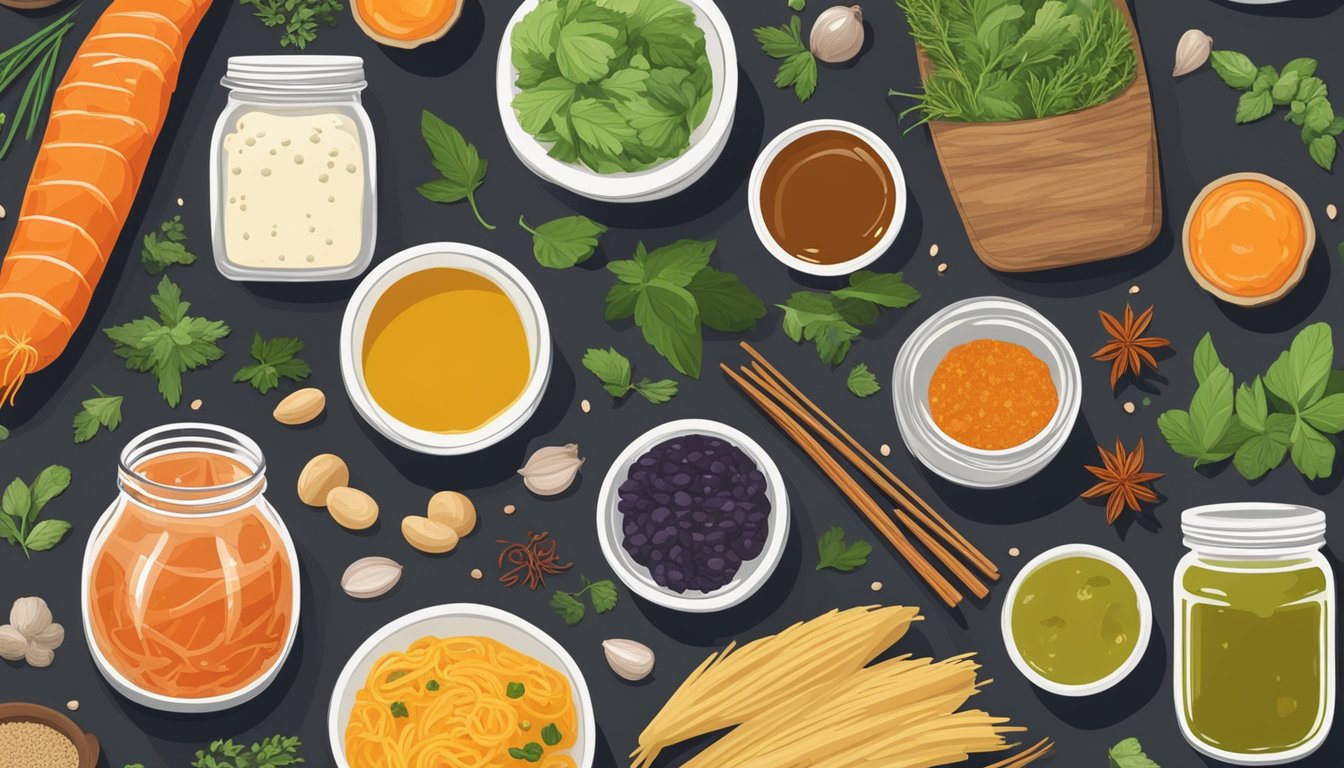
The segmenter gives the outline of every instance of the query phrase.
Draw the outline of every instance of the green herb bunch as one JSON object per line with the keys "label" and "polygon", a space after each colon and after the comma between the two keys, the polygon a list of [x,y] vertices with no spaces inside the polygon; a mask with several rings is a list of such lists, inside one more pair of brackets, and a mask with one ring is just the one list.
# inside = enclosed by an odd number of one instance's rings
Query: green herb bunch
{"label": "green herb bunch", "polygon": [[[70,19],[78,9],[77,5],[50,24],[19,43],[0,53],[0,94],[4,94],[15,81],[31,67],[31,73],[0,149],[0,159],[7,154],[22,125],[25,139],[32,140],[39,118],[43,113],[42,105],[46,102],[52,90],[56,65],[65,36],[74,26]],[[0,112],[0,128],[7,122],[5,115]]]}
{"label": "green herb bunch", "polygon": [[1055,116],[1110,102],[1136,78],[1137,66],[1132,34],[1122,11],[1110,0],[896,0],[908,17],[911,33],[932,65],[921,94],[893,91],[889,94],[914,98],[918,103],[901,113],[921,112],[920,124],[932,120],[994,122]]}
{"label": "green herb bunch", "polygon": [[190,265],[195,263],[197,258],[193,253],[189,252],[184,244],[187,238],[181,216],[178,215],[161,223],[158,233],[150,232],[144,236],[141,254],[141,263],[149,274],[157,275],[174,265]]}
{"label": "green herb bunch", "polygon": [[[802,291],[793,293],[785,303],[778,305],[784,312],[782,327],[787,336],[795,342],[813,342],[820,358],[827,365],[835,366],[844,361],[855,339],[862,333],[861,329],[876,322],[883,308],[905,308],[922,297],[918,290],[904,282],[902,273],[880,273],[864,270],[851,274],[848,286],[828,293]],[[877,381],[865,366],[861,372],[851,372],[849,385],[856,395],[863,396],[876,392]]]}
{"label": "green herb bunch", "polygon": [[550,147],[549,155],[566,163],[580,162],[601,174],[636,171],[680,155],[689,147],[691,133],[705,120],[713,95],[713,79],[702,30],[696,24],[694,11],[681,0],[542,0],[536,9],[525,16],[511,33],[512,61],[518,72],[513,106],[523,129]]}
{"label": "green herb bunch", "polygon": [[64,520],[48,519],[38,522],[38,517],[47,503],[64,492],[70,484],[71,474],[67,468],[54,464],[43,470],[30,485],[17,477],[4,490],[0,500],[0,539],[21,547],[26,557],[31,557],[31,551],[49,551],[62,540],[72,527],[70,523]]}
{"label": "green herb bunch", "polygon": [[1160,766],[1145,754],[1138,739],[1132,737],[1122,740],[1108,751],[1109,768],[1160,768]]}
{"label": "green herb bunch", "polygon": [[158,389],[169,405],[174,407],[181,401],[183,373],[205,366],[221,358],[224,354],[216,342],[230,334],[230,328],[224,323],[186,314],[192,304],[182,300],[181,289],[166,276],[161,279],[155,294],[150,299],[157,311],[157,317],[148,316],[103,330],[115,346],[114,353],[126,360],[126,369],[152,373],[158,381]]}
{"label": "green herb bunch", "polygon": [[1310,58],[1298,58],[1288,62],[1281,71],[1269,65],[1256,67],[1249,57],[1235,51],[1219,50],[1211,53],[1211,63],[1214,70],[1227,85],[1243,92],[1238,102],[1234,120],[1239,124],[1253,122],[1268,116],[1279,106],[1289,107],[1283,118],[1301,128],[1301,138],[1314,162],[1326,170],[1331,169],[1338,150],[1338,137],[1344,133],[1344,116],[1337,116],[1328,97],[1328,89],[1324,81],[1315,76],[1318,62]]}
{"label": "green herb bunch", "polygon": [[1178,454],[1194,460],[1195,466],[1216,464],[1231,458],[1240,475],[1253,481],[1280,465],[1289,454],[1298,470],[1310,480],[1331,475],[1337,447],[1328,436],[1344,432],[1344,371],[1333,370],[1334,350],[1330,326],[1318,322],[1303,329],[1263,376],[1234,388],[1234,376],[1221,361],[1207,333],[1194,352],[1194,369],[1198,385],[1188,411],[1170,410],[1159,416],[1158,425],[1168,443]]}
{"label": "green herb bunch", "polygon": [[346,8],[337,0],[240,0],[240,5],[253,7],[255,16],[268,28],[279,28],[281,32],[280,47],[294,47],[300,50],[305,49],[307,44],[316,40],[319,23],[334,28],[337,14],[343,13]]}
{"label": "green herb bunch", "polygon": [[302,744],[298,738],[275,735],[253,744],[248,748],[229,740],[217,740],[211,743],[207,750],[197,750],[196,759],[191,764],[191,768],[276,768],[304,763],[304,759],[298,756],[298,751]]}

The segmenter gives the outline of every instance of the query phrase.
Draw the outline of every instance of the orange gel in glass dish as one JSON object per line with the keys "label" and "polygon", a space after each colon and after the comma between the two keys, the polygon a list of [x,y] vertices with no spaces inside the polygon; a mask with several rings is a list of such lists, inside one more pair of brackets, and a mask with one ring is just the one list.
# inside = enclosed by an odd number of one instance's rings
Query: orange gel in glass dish
{"label": "orange gel in glass dish", "polygon": [[391,44],[418,44],[435,39],[448,29],[460,11],[461,0],[354,0],[355,11],[361,24],[380,42]]}
{"label": "orange gel in glass dish", "polygon": [[1292,199],[1278,189],[1259,180],[1244,179],[1229,182],[1210,191],[1200,203],[1191,219],[1187,244],[1193,266],[1209,283],[1228,294],[1248,298],[1256,298],[1274,293],[1290,281],[1305,255],[1306,233],[1301,213]]}
{"label": "orange gel in glass dish", "polygon": [[122,469],[122,493],[95,546],[88,593],[92,635],[103,658],[122,676],[146,692],[190,700],[235,693],[255,681],[279,662],[289,642],[295,604],[293,570],[288,549],[276,526],[278,520],[260,493],[265,484],[258,471],[234,457],[205,450],[164,451]]}

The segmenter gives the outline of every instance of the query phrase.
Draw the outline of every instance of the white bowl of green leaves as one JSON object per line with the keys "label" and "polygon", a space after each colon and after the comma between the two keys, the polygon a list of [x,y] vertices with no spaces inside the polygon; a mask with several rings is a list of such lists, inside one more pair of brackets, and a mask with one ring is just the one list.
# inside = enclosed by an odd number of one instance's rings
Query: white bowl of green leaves
{"label": "white bowl of green leaves", "polygon": [[609,202],[643,202],[665,198],[685,189],[706,173],[726,146],[734,119],[738,85],[738,63],[728,20],[711,0],[554,0],[524,0],[506,27],[497,62],[497,99],[506,136],[519,159],[537,175],[584,197]]}

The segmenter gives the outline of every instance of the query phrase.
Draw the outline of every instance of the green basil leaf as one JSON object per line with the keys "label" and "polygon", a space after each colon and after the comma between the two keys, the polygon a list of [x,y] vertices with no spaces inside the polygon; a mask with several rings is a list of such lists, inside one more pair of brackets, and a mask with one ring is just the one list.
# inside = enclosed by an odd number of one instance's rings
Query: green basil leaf
{"label": "green basil leaf", "polygon": [[1268,405],[1262,381],[1258,376],[1249,387],[1243,383],[1237,390],[1235,401],[1236,413],[1242,424],[1248,429],[1257,433],[1263,432],[1268,415]]}
{"label": "green basil leaf", "polygon": [[5,514],[22,522],[28,519],[29,514],[33,507],[31,493],[28,485],[21,480],[16,478],[6,488],[0,500],[0,508]]}
{"label": "green basil leaf", "polygon": [[1316,137],[1308,146],[1309,155],[1319,166],[1326,170],[1330,170],[1332,166],[1338,150],[1337,139],[1331,135]]}
{"label": "green basil leaf", "polygon": [[687,287],[697,275],[707,267],[709,260],[717,245],[717,240],[702,241],[682,239],[646,254],[643,259],[643,265],[648,281],[657,278],[678,287]]}
{"label": "green basil leaf", "polygon": [[1269,91],[1275,104],[1285,105],[1295,99],[1301,76],[1294,72],[1285,70]]}
{"label": "green basil leaf", "polygon": [[1199,342],[1193,354],[1193,365],[1197,383],[1202,383],[1210,373],[1219,368],[1223,367],[1218,354],[1214,346],[1210,332],[1206,333]]}
{"label": "green basil leaf", "polygon": [[635,323],[640,327],[646,341],[668,360],[680,372],[692,378],[699,378],[701,366],[702,344],[699,315],[694,297],[683,288],[661,278],[654,278],[646,283],[636,302],[634,313]]}
{"label": "green basil leaf", "polygon": [[1269,92],[1265,91],[1243,93],[1239,99],[1235,115],[1235,123],[1244,124],[1264,118],[1273,111],[1274,101]]}
{"label": "green basil leaf", "polygon": [[1301,412],[1301,417],[1314,428],[1328,434],[1336,434],[1344,431],[1344,393],[1322,397]]}
{"label": "green basil leaf", "polygon": [[1295,58],[1283,66],[1282,73],[1285,75],[1291,73],[1296,75],[1301,78],[1308,78],[1313,76],[1316,71],[1318,64],[1317,60],[1312,58]]}
{"label": "green basil leaf", "polygon": [[31,522],[48,502],[65,491],[71,483],[71,471],[65,467],[57,465],[53,465],[44,469],[34,481],[31,488],[32,494],[32,501],[29,513],[29,519]]}
{"label": "green basil leaf", "polygon": [[866,364],[860,363],[853,367],[847,377],[847,386],[851,393],[861,398],[866,398],[880,391],[881,387],[876,377],[868,368]]}
{"label": "green basil leaf", "polygon": [[1228,86],[1241,90],[1245,90],[1252,87],[1257,73],[1256,67],[1247,56],[1238,52],[1227,50],[1214,50],[1210,58],[1213,69]]}
{"label": "green basil leaf", "polygon": [[694,298],[703,323],[712,329],[723,332],[740,332],[750,330],[765,313],[764,303],[734,275],[706,266],[696,273],[685,287]]}
{"label": "green basil leaf", "polygon": [[605,389],[614,397],[623,397],[631,387],[631,365],[628,359],[613,348],[601,349],[588,348],[582,360],[582,365],[602,382]]}
{"label": "green basil leaf", "polygon": [[553,220],[540,225],[534,229],[528,226],[522,216],[519,220],[519,225],[532,234],[534,256],[540,265],[554,269],[564,269],[585,261],[593,255],[599,243],[599,238],[607,231],[607,227],[583,216],[575,215]]}
{"label": "green basil leaf", "polygon": [[1307,479],[1312,480],[1331,475],[1336,448],[1329,439],[1299,417],[1293,428],[1291,454],[1294,464]]}
{"label": "green basil leaf", "polygon": [[29,532],[25,540],[26,548],[33,551],[48,551],[60,542],[72,527],[70,523],[60,520],[48,519],[37,523]]}

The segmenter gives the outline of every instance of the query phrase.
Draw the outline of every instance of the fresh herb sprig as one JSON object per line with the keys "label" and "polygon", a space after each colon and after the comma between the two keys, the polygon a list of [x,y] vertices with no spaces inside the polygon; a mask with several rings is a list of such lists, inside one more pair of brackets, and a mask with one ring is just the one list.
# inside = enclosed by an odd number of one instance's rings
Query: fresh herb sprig
{"label": "fresh herb sprig", "polygon": [[304,759],[299,756],[299,748],[303,745],[299,738],[274,735],[248,747],[235,743],[231,740],[217,740],[211,743],[207,750],[197,750],[195,760],[191,764],[191,768],[277,768],[305,763]]}
{"label": "fresh herb sprig", "polygon": [[150,232],[144,236],[141,254],[141,263],[150,275],[158,275],[172,265],[190,265],[196,263],[197,257],[186,249],[184,244],[187,238],[181,216],[177,215],[161,224],[158,233]]}
{"label": "fresh herb sprig", "polygon": [[876,376],[869,370],[866,364],[859,363],[852,368],[847,377],[847,386],[850,392],[859,398],[866,398],[882,390]]}
{"label": "fresh herb sprig", "polygon": [[533,228],[527,224],[524,217],[519,217],[519,226],[532,235],[534,256],[541,266],[556,269],[565,269],[588,260],[595,252],[601,236],[607,231],[607,227],[583,216],[576,215],[556,219]]}
{"label": "fresh herb sprig", "polygon": [[591,581],[586,577],[581,577],[582,589],[575,593],[570,593],[557,590],[549,601],[550,607],[570,626],[576,625],[583,620],[586,614],[586,608],[581,599],[586,593],[595,611],[600,614],[607,613],[615,609],[618,599],[618,593],[612,580]]}
{"label": "fresh herb sprig", "polygon": [[94,385],[93,389],[99,397],[87,399],[81,402],[82,410],[73,418],[74,443],[82,443],[92,439],[98,432],[100,428],[106,428],[109,432],[115,431],[122,421],[121,407],[124,399],[122,396],[110,396]]}
{"label": "fresh herb sprig", "polygon": [[1132,34],[1121,10],[1113,3],[1088,0],[1014,0],[990,5],[956,0],[896,0],[907,16],[913,36],[933,66],[920,94],[890,91],[890,95],[914,98],[915,104],[900,115],[918,111],[922,118],[910,128],[931,120],[990,122],[1047,117],[1077,111],[1110,101],[1134,81],[1138,69]]}
{"label": "fresh herb sprig", "polygon": [[702,325],[724,332],[739,332],[751,329],[766,312],[762,301],[734,275],[708,266],[717,241],[680,240],[650,252],[640,242],[632,259],[611,262],[606,266],[619,280],[606,295],[606,319],[610,321],[633,317],[647,342],[684,375],[699,379],[702,360]]}
{"label": "fresh herb sprig", "polygon": [[1270,115],[1276,107],[1288,107],[1283,119],[1300,127],[1301,138],[1314,162],[1327,171],[1331,169],[1338,151],[1338,137],[1344,133],[1344,116],[1336,115],[1328,96],[1328,89],[1323,80],[1315,76],[1318,64],[1314,58],[1295,58],[1279,70],[1267,65],[1257,67],[1245,54],[1229,50],[1216,50],[1211,53],[1211,63],[1214,70],[1227,85],[1242,92],[1235,114],[1235,123],[1242,124],[1256,121]]}
{"label": "fresh herb sprig", "polygon": [[265,394],[279,385],[281,377],[296,382],[304,380],[312,373],[308,363],[296,356],[304,347],[304,341],[290,337],[277,337],[265,341],[257,332],[252,342],[250,353],[255,362],[240,369],[232,378],[235,383],[248,383],[260,393]]}
{"label": "fresh herb sprig", "polygon": [[818,563],[815,570],[819,571],[828,568],[843,572],[849,572],[865,565],[873,550],[872,545],[866,541],[858,540],[846,544],[843,530],[837,526],[826,531],[818,540]]}
{"label": "fresh herb sprig", "polygon": [[753,30],[753,34],[765,53],[770,57],[782,61],[774,79],[775,87],[782,88],[793,87],[799,102],[805,102],[814,94],[818,80],[818,64],[815,56],[802,38],[800,19],[794,15],[787,24],[776,27],[761,27]]}
{"label": "fresh herb sprig", "polygon": [[918,290],[904,282],[902,273],[879,273],[865,270],[851,274],[848,287],[826,293],[806,291],[796,292],[784,303],[777,306],[784,310],[782,326],[787,336],[795,342],[812,341],[823,363],[834,366],[843,362],[855,339],[861,334],[861,329],[876,322],[883,308],[905,308],[922,297]]}
{"label": "fresh herb sprig", "polygon": [[294,47],[300,50],[305,49],[307,44],[316,40],[320,23],[330,28],[335,26],[337,15],[343,13],[346,8],[337,0],[240,0],[241,5],[255,7],[254,14],[267,28],[280,28],[281,33],[280,42],[281,47]]}
{"label": "fresh herb sprig", "polygon": [[588,348],[581,363],[602,382],[604,388],[614,397],[618,399],[633,391],[639,394],[652,404],[662,404],[675,397],[678,391],[677,382],[669,380],[652,381],[646,377],[636,383],[632,383],[632,367],[629,359],[612,348],[602,349]]}
{"label": "fresh herb sprig", "polygon": [[157,310],[157,317],[146,316],[118,326],[104,329],[104,333],[115,343],[114,354],[125,359],[127,369],[154,374],[158,384],[158,391],[173,408],[180,402],[182,393],[182,374],[221,359],[223,353],[216,342],[230,334],[230,328],[222,322],[187,315],[191,303],[182,300],[180,288],[165,275],[151,300]]}
{"label": "fresh herb sprig", "polygon": [[496,230],[495,226],[485,221],[478,207],[475,194],[483,182],[488,170],[488,162],[480,156],[475,146],[467,142],[460,131],[426,110],[422,112],[421,127],[422,136],[433,157],[433,165],[443,177],[419,185],[416,190],[428,200],[441,203],[452,203],[467,199],[479,223],[488,230]]}
{"label": "fresh herb sprig", "polygon": [[6,120],[0,114],[0,128],[8,121],[9,127],[0,148],[0,160],[6,156],[22,125],[26,141],[33,138],[43,107],[51,93],[56,65],[64,39],[74,25],[70,20],[78,9],[77,5],[50,24],[19,43],[0,53],[0,94],[4,93],[21,75],[31,67],[29,79],[15,111],[13,120]]}
{"label": "fresh herb sprig", "polygon": [[71,474],[67,467],[52,465],[43,470],[30,485],[18,478],[14,479],[0,497],[0,537],[11,544],[20,546],[26,557],[31,557],[31,551],[48,551],[60,542],[72,527],[70,523],[63,520],[48,519],[38,522],[38,517],[47,503],[64,492],[70,484]]}
{"label": "fresh herb sprig", "polygon": [[1171,448],[1200,466],[1219,463],[1231,458],[1240,475],[1253,481],[1280,465],[1289,454],[1296,468],[1309,480],[1329,476],[1333,471],[1336,448],[1328,436],[1344,432],[1344,371],[1333,370],[1334,349],[1330,325],[1318,322],[1303,329],[1264,374],[1236,388],[1232,373],[1220,360],[1209,333],[1204,336],[1194,352],[1194,370],[1198,385],[1188,410],[1170,410],[1160,415],[1158,425]]}
{"label": "fresh herb sprig", "polygon": [[1161,768],[1158,764],[1149,758],[1144,753],[1138,739],[1132,737],[1123,740],[1111,748],[1108,752],[1109,764],[1110,768]]}

